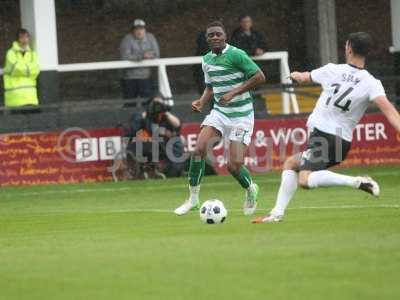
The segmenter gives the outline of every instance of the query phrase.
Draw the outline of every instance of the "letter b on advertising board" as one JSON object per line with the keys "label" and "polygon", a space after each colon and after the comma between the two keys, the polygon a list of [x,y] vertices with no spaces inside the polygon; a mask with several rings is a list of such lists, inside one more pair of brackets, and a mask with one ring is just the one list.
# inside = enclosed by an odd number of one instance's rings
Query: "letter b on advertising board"
{"label": "letter b on advertising board", "polygon": [[121,150],[121,138],[118,136],[111,137],[92,138],[78,139],[75,140],[75,157],[77,162],[85,162],[101,160],[112,160]]}

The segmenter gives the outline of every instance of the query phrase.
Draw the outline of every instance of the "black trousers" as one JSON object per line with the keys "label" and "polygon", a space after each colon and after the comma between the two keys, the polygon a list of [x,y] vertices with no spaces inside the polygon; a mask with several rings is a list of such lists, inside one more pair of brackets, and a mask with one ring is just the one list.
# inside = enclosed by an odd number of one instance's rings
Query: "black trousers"
{"label": "black trousers", "polygon": [[125,99],[131,99],[139,97],[145,98],[149,98],[154,95],[153,94],[153,83],[151,79],[122,79],[121,81],[121,85],[123,97]]}

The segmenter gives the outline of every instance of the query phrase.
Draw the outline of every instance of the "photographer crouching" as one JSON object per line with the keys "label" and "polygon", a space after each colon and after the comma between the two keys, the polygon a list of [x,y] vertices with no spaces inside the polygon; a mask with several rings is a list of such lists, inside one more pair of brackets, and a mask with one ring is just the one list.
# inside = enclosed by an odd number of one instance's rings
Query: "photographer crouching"
{"label": "photographer crouching", "polygon": [[183,172],[185,159],[184,148],[180,134],[181,123],[178,117],[171,113],[171,107],[162,95],[156,95],[147,101],[144,112],[138,113],[134,113],[130,121],[130,130],[129,134],[130,140],[127,146],[127,161],[129,168],[135,168],[135,172],[139,177],[148,178],[160,178],[181,176]]}

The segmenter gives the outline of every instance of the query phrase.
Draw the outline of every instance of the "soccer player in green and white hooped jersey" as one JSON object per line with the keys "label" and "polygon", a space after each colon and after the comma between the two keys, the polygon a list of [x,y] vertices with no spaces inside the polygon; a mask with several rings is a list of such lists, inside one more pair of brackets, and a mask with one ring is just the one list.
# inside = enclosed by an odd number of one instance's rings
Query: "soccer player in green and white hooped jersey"
{"label": "soccer player in green and white hooped jersey", "polygon": [[191,158],[189,172],[189,180],[190,198],[174,211],[178,215],[183,215],[194,209],[199,209],[199,195],[201,178],[204,172],[207,151],[211,149],[218,140],[222,138],[229,143],[229,151],[228,170],[232,175],[246,191],[246,197],[243,208],[245,216],[254,213],[257,203],[258,186],[253,181],[249,172],[244,165],[244,156],[251,139],[254,123],[253,99],[249,91],[258,85],[265,82],[265,76],[256,64],[249,58],[245,52],[226,43],[226,34],[223,24],[219,22],[213,22],[207,26],[206,35],[211,51],[204,56],[202,65],[205,77],[206,87],[202,96],[192,103],[192,110],[200,113],[204,105],[212,99],[214,103],[214,107],[201,125],[201,131],[198,137],[195,150]]}

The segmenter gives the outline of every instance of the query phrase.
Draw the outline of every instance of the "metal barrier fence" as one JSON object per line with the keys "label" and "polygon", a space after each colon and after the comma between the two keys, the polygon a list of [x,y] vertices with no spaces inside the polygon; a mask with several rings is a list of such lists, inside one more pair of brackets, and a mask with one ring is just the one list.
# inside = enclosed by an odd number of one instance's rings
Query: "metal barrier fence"
{"label": "metal barrier fence", "polygon": [[[157,67],[158,69],[159,91],[167,98],[173,99],[169,80],[167,72],[167,66],[192,65],[197,64],[201,64],[201,56],[194,56],[192,57],[160,58],[160,59],[145,60],[140,62],[124,61],[93,62],[89,63],[61,64],[58,67],[58,72],[68,72],[91,71],[99,70],[122,69],[144,67]],[[290,71],[288,61],[288,52],[284,51],[279,51],[277,52],[267,52],[260,56],[253,57],[254,60],[279,60],[280,64],[280,80],[282,85],[290,84],[292,83],[290,77],[289,79]],[[292,113],[299,114],[299,108],[296,96],[291,87],[287,90],[283,90],[281,94],[282,96],[282,113],[286,114]],[[4,73],[0,68],[0,75]]]}

